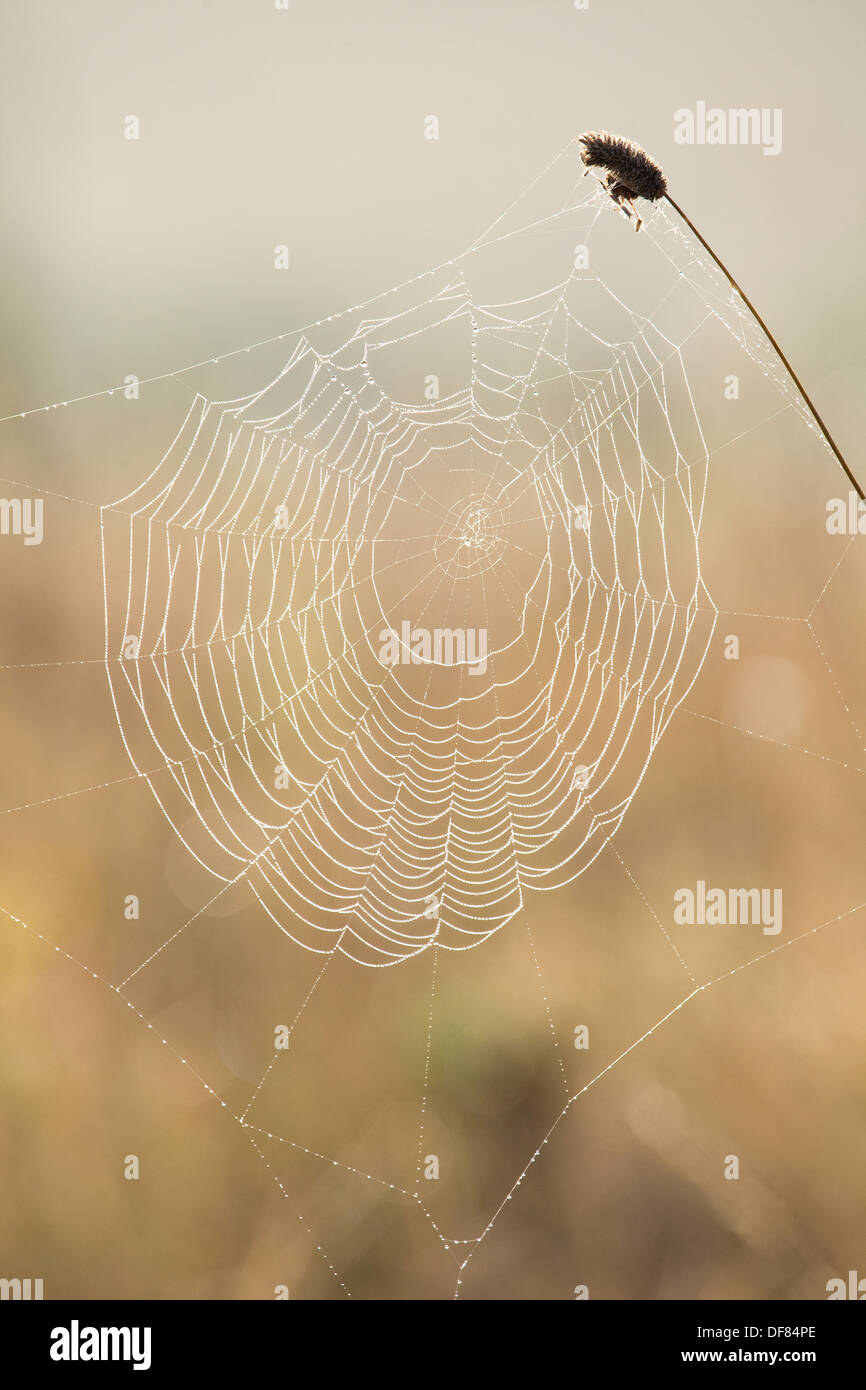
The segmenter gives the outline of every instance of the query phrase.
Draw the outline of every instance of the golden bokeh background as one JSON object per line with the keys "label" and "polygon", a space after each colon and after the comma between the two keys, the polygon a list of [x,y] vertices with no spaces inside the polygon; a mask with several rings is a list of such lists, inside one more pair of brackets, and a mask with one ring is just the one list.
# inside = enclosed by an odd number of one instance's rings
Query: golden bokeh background
{"label": "golden bokeh background", "polygon": [[[593,1298],[824,1298],[828,1278],[866,1269],[863,826],[866,717],[862,540],[827,535],[824,503],[848,487],[817,439],[767,396],[743,406],[749,439],[712,462],[700,553],[709,591],[722,613],[704,670],[665,736],[611,849],[567,889],[528,896],[526,912],[473,952],[439,954],[431,1030],[431,953],[384,972],[321,959],[282,937],[240,890],[199,912],[220,886],[188,857],[123,752],[105,676],[98,506],[132,489],[166,449],[196,390],[223,396],[261,384],[260,357],[146,385],[135,403],[100,393],[132,372],[145,381],[323,318],[458,254],[580,129],[603,126],[638,138],[663,164],[672,190],[759,304],[857,472],[864,379],[861,146],[856,107],[864,16],[857,4],[735,3],[704,13],[684,3],[414,3],[159,3],[84,3],[71,11],[36,2],[5,16],[4,357],[0,409],[4,495],[45,497],[45,543],[0,539],[2,778],[0,932],[0,1276],[44,1278],[46,1297],[269,1298],[284,1284],[295,1298],[451,1298],[466,1254],[463,1298],[570,1298],[584,1284]],[[672,893],[696,882],[784,887],[783,933],[673,926]],[[783,152],[675,145],[673,111],[696,103],[783,108]],[[247,1131],[236,1125],[269,1062],[273,1025],[303,1012],[289,1052],[256,1095]],[[441,1175],[413,1201],[419,1148],[440,1158]],[[130,989],[133,1011],[111,988],[184,926]],[[612,218],[605,250],[627,257],[629,228]],[[695,356],[703,386],[725,361]],[[291,270],[274,272],[274,245],[290,245]],[[141,920],[124,920],[127,894],[141,896]],[[140,1156],[140,1180],[124,1180],[125,1155]],[[726,634],[740,637],[740,661],[724,660]],[[440,116],[440,140],[423,139],[427,114]],[[140,116],[141,139],[122,138],[128,114]],[[591,1028],[588,1052],[571,1043],[579,1023]],[[723,1179],[729,1154],[740,1157],[740,1180]]]}

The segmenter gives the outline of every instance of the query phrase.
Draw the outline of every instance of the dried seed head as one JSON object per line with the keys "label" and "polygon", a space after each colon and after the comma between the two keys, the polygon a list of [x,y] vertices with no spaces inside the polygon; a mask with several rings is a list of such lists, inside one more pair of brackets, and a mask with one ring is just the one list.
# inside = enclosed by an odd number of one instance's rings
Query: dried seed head
{"label": "dried seed head", "polygon": [[663,196],[667,187],[665,178],[660,168],[640,146],[624,138],[603,132],[585,132],[577,139],[584,146],[580,157],[587,167],[601,167],[614,177],[609,183],[615,182],[632,196],[654,201]]}

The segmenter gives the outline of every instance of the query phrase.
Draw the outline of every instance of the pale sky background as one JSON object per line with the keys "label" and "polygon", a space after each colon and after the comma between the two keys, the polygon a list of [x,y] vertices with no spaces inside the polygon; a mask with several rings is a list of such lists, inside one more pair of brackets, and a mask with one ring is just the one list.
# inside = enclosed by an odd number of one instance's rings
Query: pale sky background
{"label": "pale sky background", "polygon": [[[146,376],[288,329],[376,292],[464,249],[567,141],[586,128],[609,128],[640,141],[663,164],[673,193],[741,279],[836,427],[842,447],[859,451],[859,401],[864,386],[862,236],[864,211],[860,61],[866,21],[856,0],[814,5],[801,0],[697,6],[687,1],[595,0],[582,12],[566,0],[413,1],[290,0],[289,12],[276,11],[269,0],[131,4],[108,0],[63,7],[38,1],[5,8],[3,122],[5,312],[17,330],[4,364],[3,411],[100,388],[121,368]],[[700,100],[723,107],[783,108],[783,151],[774,158],[753,147],[681,147],[673,142],[673,112]],[[295,271],[282,279],[272,274],[272,246],[290,244]],[[124,141],[122,122],[132,112],[142,120],[139,143]],[[441,119],[440,141],[423,140],[423,118],[433,112]]]}

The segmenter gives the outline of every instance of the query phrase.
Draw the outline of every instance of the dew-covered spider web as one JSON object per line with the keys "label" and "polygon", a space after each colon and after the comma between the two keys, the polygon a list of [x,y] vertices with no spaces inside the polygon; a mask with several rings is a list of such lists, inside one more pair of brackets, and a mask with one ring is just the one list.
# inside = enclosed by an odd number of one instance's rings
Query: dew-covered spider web
{"label": "dew-covered spider web", "polygon": [[[671,333],[622,303],[592,268],[598,205],[587,186],[578,207],[545,235],[538,262],[521,263],[525,236],[505,237],[366,308],[301,333],[279,374],[242,399],[215,403],[197,395],[166,455],[143,484],[104,510],[107,666],[126,747],[175,827],[192,824],[187,846],[224,883],[244,877],[277,926],[314,951],[338,949],[365,964],[392,965],[436,942],[448,951],[474,947],[520,912],[527,887],[557,888],[580,874],[608,842],[632,801],[653,750],[701,666],[715,615],[700,569],[700,528],[706,488],[707,449],[682,349]],[[665,299],[696,298],[671,265]]]}
{"label": "dew-covered spider web", "polygon": [[[68,408],[113,412],[100,446],[120,460],[124,487],[82,502],[92,571],[90,623],[104,622],[104,653],[69,660],[8,658],[6,684],[79,666],[101,719],[103,781],[79,772],[81,795],[109,802],[97,829],[79,831],[76,790],[27,791],[9,810],[69,815],[42,835],[82,834],[101,863],[116,835],[125,848],[105,875],[130,907],[126,935],[7,911],[128,1005],[122,1025],[155,1033],[173,1064],[248,1140],[299,1224],[285,1285],[298,1297],[457,1292],[575,1108],[705,991],[860,909],[866,894],[843,844],[831,852],[846,869],[790,885],[791,843],[819,845],[828,805],[855,805],[863,774],[854,660],[843,633],[862,572],[855,541],[827,534],[824,502],[847,491],[808,411],[746,307],[669,208],[653,206],[637,236],[570,146],[468,251],[367,302],[271,340],[141,382],[136,405],[115,387]],[[565,1296],[594,1282],[573,1255],[549,1257],[558,1204],[587,1210],[575,1194],[546,1187],[479,1284],[497,1296]],[[784,869],[789,906],[781,936],[742,926],[714,935],[673,924],[671,894],[696,880],[774,883]],[[624,1106],[632,1133],[675,1167],[685,1121],[656,1077]],[[807,764],[817,777],[841,776],[845,791],[810,785],[801,802],[811,821],[778,843],[768,828]],[[160,401],[146,434],[151,466],[130,443],[139,406]],[[76,499],[46,488],[47,529]],[[25,440],[44,412],[32,410],[3,422]],[[409,1206],[413,1235],[379,1202]]]}

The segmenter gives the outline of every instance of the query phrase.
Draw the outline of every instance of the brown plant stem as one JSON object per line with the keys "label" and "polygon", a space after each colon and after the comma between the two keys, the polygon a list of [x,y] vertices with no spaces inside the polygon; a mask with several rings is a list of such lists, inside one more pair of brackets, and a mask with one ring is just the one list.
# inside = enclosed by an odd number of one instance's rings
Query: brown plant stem
{"label": "brown plant stem", "polygon": [[688,227],[722,272],[731,286],[750,311],[779,357],[806,404],[815,422],[861,501],[866,500],[863,489],[855,477],[806,390],[781,347],[754,305],[735,280],[730,272],[688,216],[666,192],[665,199]]}

